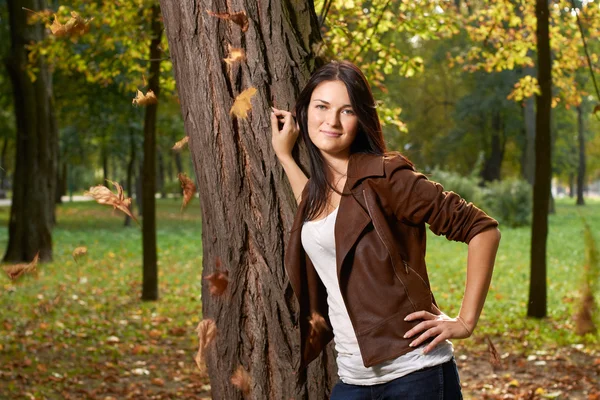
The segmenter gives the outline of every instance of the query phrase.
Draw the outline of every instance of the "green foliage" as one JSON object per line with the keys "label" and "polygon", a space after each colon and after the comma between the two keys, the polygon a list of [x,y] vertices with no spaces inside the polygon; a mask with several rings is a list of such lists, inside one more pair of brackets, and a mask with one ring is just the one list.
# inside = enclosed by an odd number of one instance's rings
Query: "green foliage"
{"label": "green foliage", "polygon": [[453,172],[434,169],[432,173],[432,179],[442,184],[445,190],[456,192],[466,200],[474,204],[499,221],[502,226],[514,227],[527,226],[530,222],[532,203],[532,187],[525,181],[513,178],[500,181],[486,182],[484,187],[479,186],[479,180],[477,172],[467,177]]}
{"label": "green foliage", "polygon": [[482,204],[486,212],[498,220],[501,225],[512,227],[527,226],[530,222],[532,207],[532,187],[528,182],[514,178],[499,181],[487,182],[485,187],[482,190]]}

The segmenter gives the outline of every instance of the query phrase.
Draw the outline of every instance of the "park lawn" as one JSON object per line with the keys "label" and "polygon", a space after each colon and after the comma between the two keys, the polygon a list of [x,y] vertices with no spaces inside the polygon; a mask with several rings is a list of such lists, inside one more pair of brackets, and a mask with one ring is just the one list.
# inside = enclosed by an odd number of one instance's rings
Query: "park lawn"
{"label": "park lawn", "polygon": [[[157,228],[160,290],[160,302],[141,302],[141,232],[137,225],[124,229],[122,216],[110,208],[89,202],[69,203],[59,206],[57,212],[58,224],[54,231],[54,262],[38,266],[38,274],[12,284],[5,275],[0,281],[0,393],[11,398],[118,398],[197,398],[208,395],[207,380],[198,370],[193,359],[197,346],[195,327],[201,317],[201,269],[202,257],[200,211],[196,202],[181,214],[179,199],[158,200],[157,209]],[[599,342],[596,336],[579,337],[574,334],[572,318],[582,277],[583,257],[583,226],[578,211],[586,219],[600,243],[600,202],[589,201],[586,207],[572,207],[570,199],[557,202],[557,213],[550,218],[548,281],[548,318],[541,321],[525,318],[528,289],[529,228],[512,229],[501,227],[502,240],[491,290],[476,333],[470,339],[454,342],[461,371],[471,378],[467,365],[484,363],[489,370],[486,336],[490,338],[506,362],[537,354],[538,360],[554,350],[573,349],[598,358]],[[457,314],[464,285],[467,246],[429,234],[427,262],[433,289],[440,307],[449,315]],[[466,390],[467,398],[480,398],[480,389],[492,393],[488,383],[472,377]],[[514,384],[514,375],[504,373],[504,389],[514,390],[527,387],[522,377],[520,386]],[[89,255],[77,262],[70,255],[77,246],[87,246]],[[6,228],[9,208],[0,208],[0,224]],[[0,229],[0,248],[6,248],[7,228]]]}

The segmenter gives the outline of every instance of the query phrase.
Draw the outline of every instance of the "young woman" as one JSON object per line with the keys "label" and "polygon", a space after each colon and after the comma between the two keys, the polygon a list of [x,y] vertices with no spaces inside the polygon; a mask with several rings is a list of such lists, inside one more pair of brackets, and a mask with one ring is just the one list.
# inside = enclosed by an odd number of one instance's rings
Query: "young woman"
{"label": "young woman", "polygon": [[[459,380],[450,339],[467,338],[472,334],[482,310],[489,286],[500,237],[496,221],[452,192],[445,192],[442,187],[414,170],[412,163],[400,154],[387,152],[373,97],[369,85],[361,71],[350,62],[331,62],[314,73],[298,98],[295,108],[296,122],[291,112],[274,108],[271,115],[273,148],[285,171],[299,205],[286,249],[285,268],[300,305],[301,369],[317,357],[330,340],[334,338],[340,380],[333,389],[331,399],[462,399]],[[460,311],[454,319],[440,312],[431,291],[425,263],[426,222],[436,235],[444,234],[448,239],[469,243],[465,292]],[[307,146],[310,159],[310,180],[306,177],[290,155],[299,133]]]}

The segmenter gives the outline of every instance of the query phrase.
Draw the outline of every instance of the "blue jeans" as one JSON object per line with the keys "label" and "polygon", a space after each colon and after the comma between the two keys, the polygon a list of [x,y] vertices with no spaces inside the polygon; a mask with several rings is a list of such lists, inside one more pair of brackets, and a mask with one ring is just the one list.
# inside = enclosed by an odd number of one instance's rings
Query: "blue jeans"
{"label": "blue jeans", "polygon": [[330,399],[335,400],[424,400],[462,400],[461,386],[455,361],[451,360],[436,366],[417,371],[385,383],[368,386],[346,384],[340,381],[334,386]]}

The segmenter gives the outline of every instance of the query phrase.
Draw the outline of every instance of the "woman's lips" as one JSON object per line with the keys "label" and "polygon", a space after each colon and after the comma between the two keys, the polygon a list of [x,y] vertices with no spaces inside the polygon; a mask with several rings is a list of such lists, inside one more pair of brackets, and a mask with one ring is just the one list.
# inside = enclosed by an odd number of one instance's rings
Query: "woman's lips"
{"label": "woman's lips", "polygon": [[321,132],[325,134],[326,136],[333,137],[338,137],[342,135],[341,133],[334,132],[330,131],[326,131],[322,130]]}

